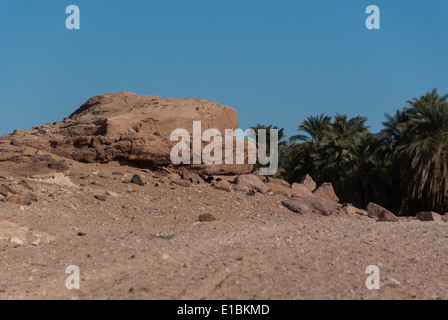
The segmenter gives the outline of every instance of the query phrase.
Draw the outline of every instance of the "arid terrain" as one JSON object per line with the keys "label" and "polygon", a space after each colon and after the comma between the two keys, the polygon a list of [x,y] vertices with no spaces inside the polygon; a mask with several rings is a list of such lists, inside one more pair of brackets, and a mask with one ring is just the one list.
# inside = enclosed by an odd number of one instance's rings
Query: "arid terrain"
{"label": "arid terrain", "polygon": [[[291,186],[285,182],[231,171],[228,175],[215,175],[185,170],[175,173],[170,168],[143,168],[139,159],[139,165],[116,160],[81,162],[44,147],[18,145],[17,133],[0,138],[0,299],[448,299],[448,233],[447,214],[438,222],[423,222],[415,218],[375,217],[371,213],[324,198],[332,192],[308,191],[305,183]],[[373,290],[366,289],[366,267],[376,265],[380,268],[381,289]],[[66,268],[73,265],[80,268],[81,284],[80,290],[67,290],[66,285]],[[46,131],[36,127],[30,136],[47,135]]]}

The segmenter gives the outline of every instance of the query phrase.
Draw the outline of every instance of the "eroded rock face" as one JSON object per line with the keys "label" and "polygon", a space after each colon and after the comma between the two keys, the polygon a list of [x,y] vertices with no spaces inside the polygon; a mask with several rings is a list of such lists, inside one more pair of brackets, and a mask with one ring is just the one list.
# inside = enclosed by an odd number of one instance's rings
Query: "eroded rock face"
{"label": "eroded rock face", "polygon": [[[82,162],[103,162],[116,161],[129,162],[143,166],[171,166],[170,151],[177,142],[170,142],[171,133],[176,129],[184,129],[193,135],[193,121],[201,121],[201,133],[210,128],[217,129],[224,135],[226,129],[238,129],[238,116],[235,109],[202,99],[184,99],[164,98],[157,96],[138,95],[133,93],[122,92],[96,96],[90,99],[68,118],[61,122],[35,127],[31,130],[17,130],[13,133],[2,138],[10,141],[13,146],[19,147],[26,146],[45,151],[67,158]],[[242,174],[251,172],[252,166],[247,164],[242,165],[230,164],[209,166],[201,164],[188,167],[192,170],[208,175],[219,174]]]}

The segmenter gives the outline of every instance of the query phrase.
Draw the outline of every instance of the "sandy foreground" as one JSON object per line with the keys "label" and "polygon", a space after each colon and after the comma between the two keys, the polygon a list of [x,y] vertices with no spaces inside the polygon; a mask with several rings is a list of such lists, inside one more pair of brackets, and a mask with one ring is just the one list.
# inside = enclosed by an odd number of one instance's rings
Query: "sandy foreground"
{"label": "sandy foreground", "polygon": [[[28,207],[0,202],[0,216],[24,228],[28,240],[22,245],[6,240],[0,240],[0,299],[448,299],[448,223],[421,222],[403,217],[399,223],[383,223],[361,216],[338,216],[326,217],[312,214],[296,215],[282,206],[283,196],[257,194],[251,197],[243,192],[225,192],[206,185],[187,188],[175,185],[151,172],[117,165],[81,164],[70,162],[70,180],[59,181],[24,179],[27,185],[11,178],[3,179],[25,194],[32,193],[39,201]],[[66,288],[66,268],[72,264],[80,268],[81,288],[73,291]],[[366,285],[366,267],[376,265],[380,270],[381,290],[367,290]],[[148,183],[143,187],[128,182],[135,173]],[[198,222],[201,213],[212,213],[217,219],[212,222]],[[106,201],[97,200],[94,195],[106,195]]]}

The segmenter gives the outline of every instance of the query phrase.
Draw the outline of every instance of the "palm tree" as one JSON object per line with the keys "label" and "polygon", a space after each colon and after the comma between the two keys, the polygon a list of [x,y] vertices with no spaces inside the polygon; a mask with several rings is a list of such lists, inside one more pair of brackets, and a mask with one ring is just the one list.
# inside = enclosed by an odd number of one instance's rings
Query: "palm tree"
{"label": "palm tree", "polygon": [[297,135],[290,138],[290,142],[304,141],[308,141],[312,143],[319,143],[322,138],[330,131],[331,121],[331,117],[326,116],[323,114],[316,116],[311,116],[306,120],[298,127],[298,131],[306,133],[308,135]]}
{"label": "palm tree", "polygon": [[[284,128],[278,130],[278,127],[271,125],[267,126],[265,125],[257,124],[257,126],[249,128],[254,130],[255,136],[250,138],[256,141],[257,147],[259,147],[259,130],[266,130],[266,152],[268,157],[270,155],[271,147],[270,143],[271,141],[271,130],[277,130],[278,142],[279,162],[279,166],[277,176],[282,172],[282,166],[285,161],[285,156],[287,143],[286,136],[284,132]],[[255,171],[259,169],[263,165],[257,162],[253,169]]]}
{"label": "palm tree", "polygon": [[401,164],[400,169],[405,190],[410,201],[408,209],[412,206],[417,210],[433,210],[443,213],[448,209],[448,104],[448,95],[440,96],[435,89],[419,99],[415,98],[407,103],[411,108],[405,110],[406,118],[396,126],[401,135],[397,144],[396,156]]}
{"label": "palm tree", "polygon": [[289,161],[285,167],[289,174],[286,179],[291,182],[296,181],[307,172],[319,183],[332,182],[336,192],[342,201],[353,203],[360,206],[364,206],[374,198],[381,204],[388,202],[390,180],[388,172],[379,155],[378,151],[381,144],[379,138],[370,132],[366,124],[367,118],[358,116],[350,119],[345,115],[337,114],[333,121],[330,117],[323,115],[310,117],[299,126],[298,130],[307,134],[295,136],[291,139],[295,144],[289,154]]}

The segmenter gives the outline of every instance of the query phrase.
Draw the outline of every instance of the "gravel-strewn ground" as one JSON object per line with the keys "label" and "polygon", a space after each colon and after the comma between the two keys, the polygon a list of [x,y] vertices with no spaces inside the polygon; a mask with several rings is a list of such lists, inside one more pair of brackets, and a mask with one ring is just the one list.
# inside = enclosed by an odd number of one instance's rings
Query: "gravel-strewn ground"
{"label": "gravel-strewn ground", "polygon": [[[74,186],[60,186],[53,183],[25,179],[32,190],[16,184],[21,180],[0,179],[0,183],[10,183],[21,192],[34,194],[39,202],[22,208],[11,203],[0,203],[0,216],[16,220],[20,226],[31,228],[32,237],[39,234],[53,240],[35,245],[17,245],[5,240],[0,242],[0,299],[360,299],[448,299],[448,223],[426,223],[404,218],[398,223],[380,223],[362,216],[325,217],[318,215],[295,215],[280,204],[284,197],[257,194],[253,197],[241,192],[228,193],[205,186],[190,187],[172,186],[163,179],[155,178],[154,174],[127,167],[77,164],[70,167]],[[377,264],[381,273],[381,290],[366,290],[366,267]],[[64,286],[67,278],[66,268],[71,265],[79,266],[81,274],[81,289],[71,291]],[[129,180],[137,172],[148,184],[144,187],[121,182]],[[213,222],[199,223],[198,218],[201,213],[211,213],[218,219]],[[95,200],[94,195],[104,195],[109,191],[106,201]],[[84,175],[90,175],[85,179],[79,179]]]}

